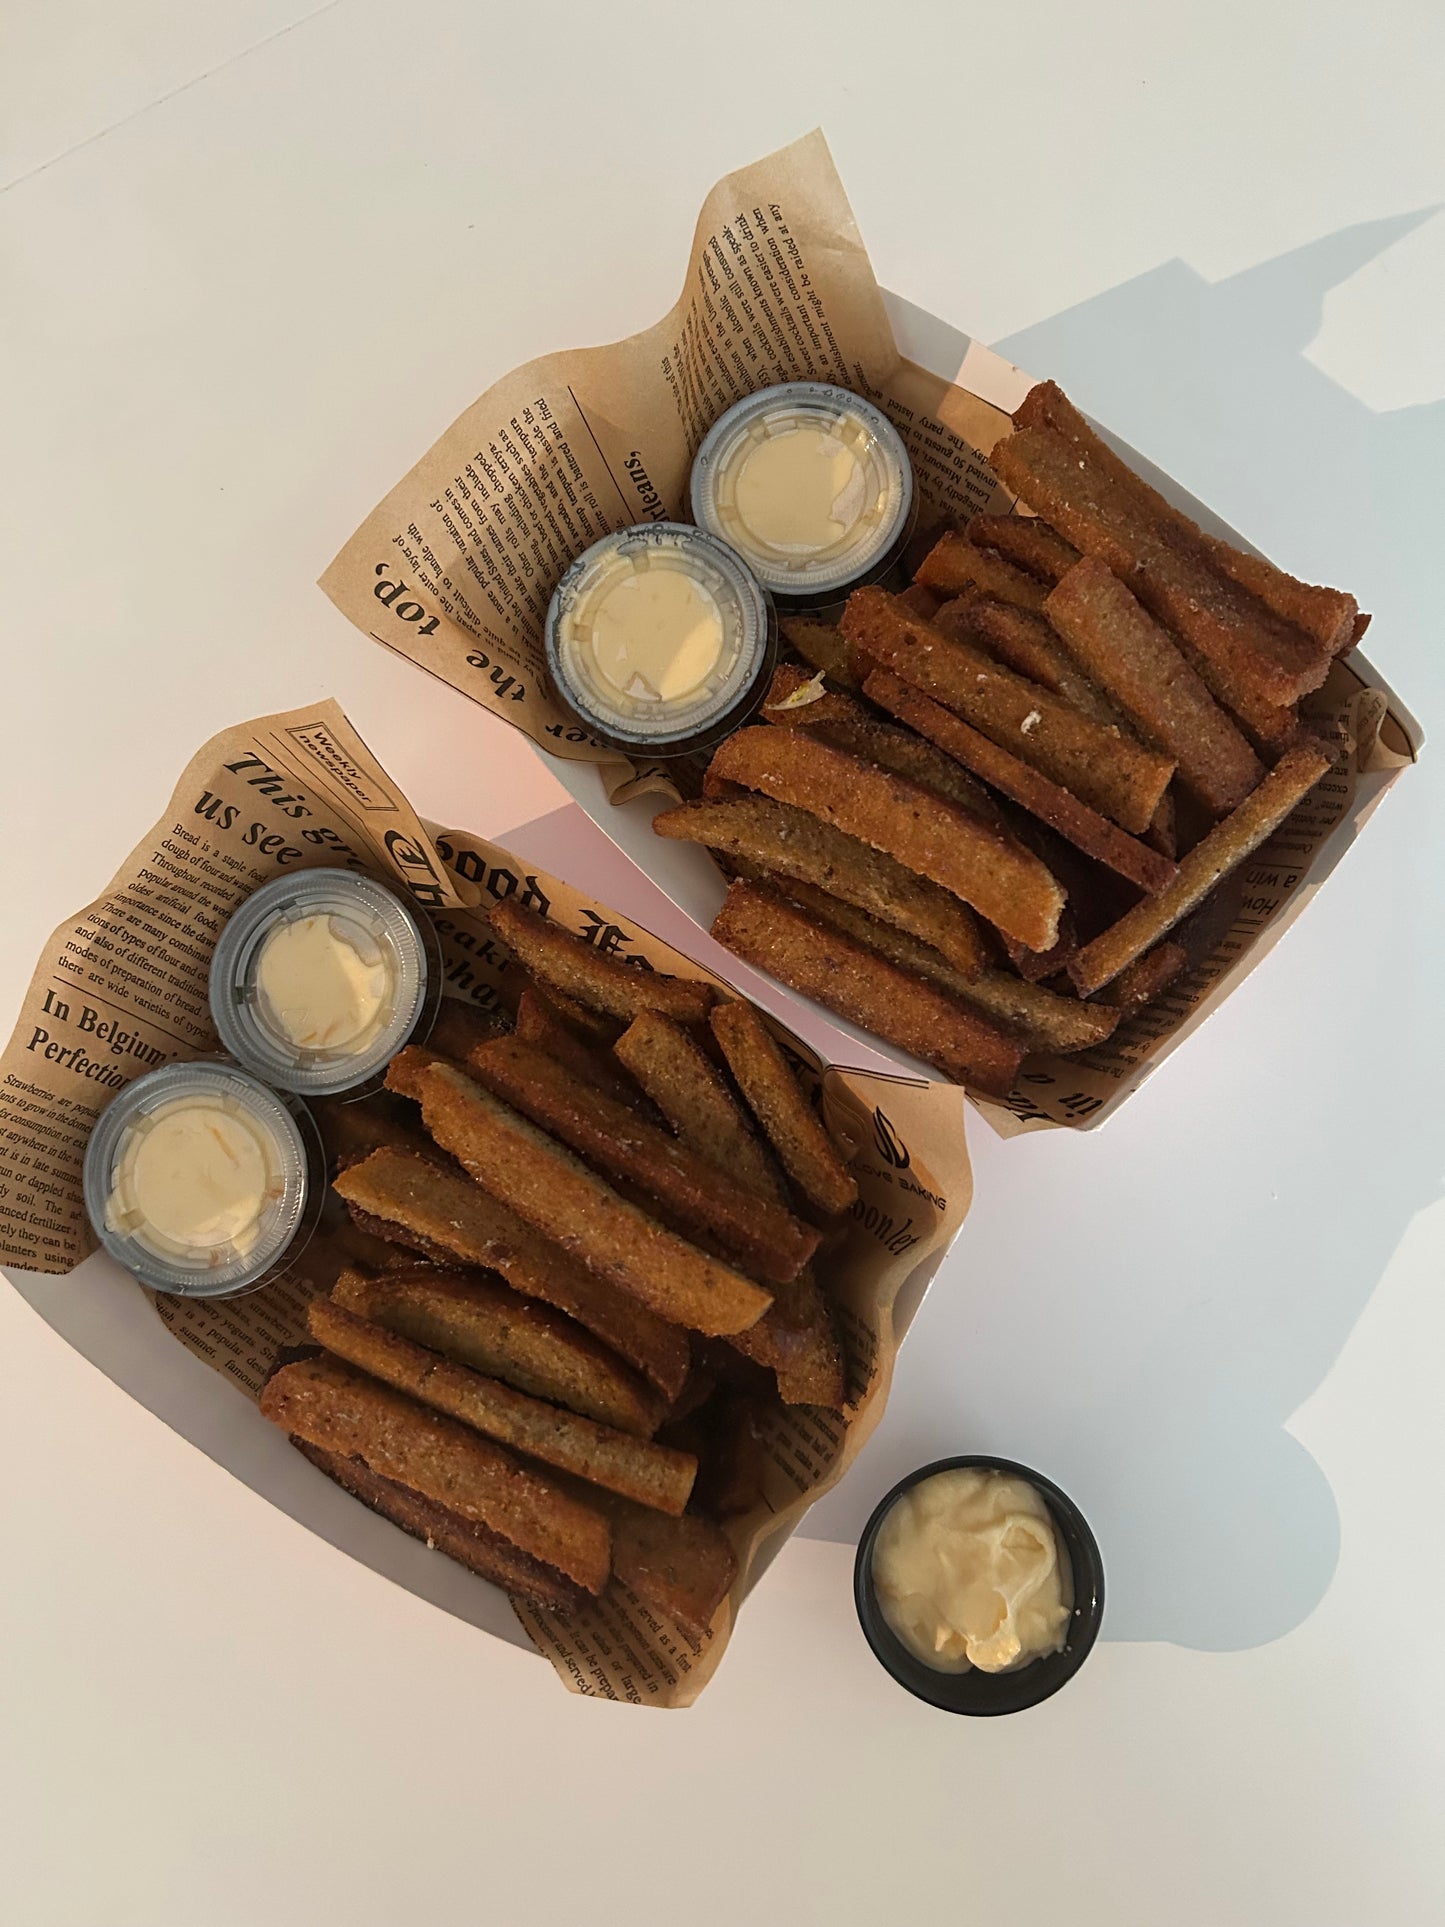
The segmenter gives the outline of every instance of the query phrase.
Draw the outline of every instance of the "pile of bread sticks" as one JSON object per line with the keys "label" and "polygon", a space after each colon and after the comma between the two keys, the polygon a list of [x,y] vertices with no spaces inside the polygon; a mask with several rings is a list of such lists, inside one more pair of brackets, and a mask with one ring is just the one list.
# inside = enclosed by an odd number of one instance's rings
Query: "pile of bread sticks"
{"label": "pile of bread sticks", "polygon": [[1022,512],[978,517],[933,539],[905,591],[855,590],[835,627],[811,618],[783,618],[788,650],[756,724],[733,734],[713,754],[699,796],[657,815],[656,832],[708,846],[733,880],[712,932],[725,946],[803,994],[987,1095],[1008,1096],[1026,1054],[1070,1055],[1104,1043],[1125,1015],[1166,990],[1219,939],[1209,902],[1221,882],[1279,827],[1331,765],[1297,708],[1369,622],[1345,592],[1305,584],[1203,532],[1127,467],[1052,382],[1031,390],[990,459]]}
{"label": "pile of bread sticks", "polygon": [[398,1054],[379,1096],[320,1107],[335,1193],[346,1205],[345,1268],[308,1313],[313,1350],[280,1364],[263,1390],[262,1409],[314,1463],[378,1511],[530,1604],[561,1608],[621,1584],[698,1644],[738,1572],[724,1523],[757,1505],[765,1472],[765,1419],[786,1404],[844,1409],[847,1369],[827,1290],[828,1256],[857,1193],[843,1156],[771,1032],[751,1004],[720,997],[709,984],[621,962],[510,899],[490,912],[489,931],[509,952],[503,1012],[484,1013],[449,998],[428,1041]]}

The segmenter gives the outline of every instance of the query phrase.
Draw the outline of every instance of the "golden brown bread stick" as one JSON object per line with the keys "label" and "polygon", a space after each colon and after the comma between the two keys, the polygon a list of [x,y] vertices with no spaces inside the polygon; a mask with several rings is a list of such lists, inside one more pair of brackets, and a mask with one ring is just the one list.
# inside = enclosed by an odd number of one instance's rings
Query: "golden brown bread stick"
{"label": "golden brown bread stick", "polygon": [[1085,715],[1107,726],[1119,726],[1122,718],[1071,657],[1044,616],[974,591],[943,605],[932,618],[934,625],[951,638],[979,646],[1009,669],[1058,696]]}
{"label": "golden brown bread stick", "polygon": [[809,616],[782,616],[779,623],[781,637],[813,671],[825,673],[830,680],[846,689],[856,688],[860,679],[850,649],[834,626]]}
{"label": "golden brown bread stick", "polygon": [[692,1512],[674,1520],[644,1508],[620,1507],[614,1510],[613,1567],[617,1583],[627,1587],[647,1604],[677,1625],[694,1642],[701,1642],[738,1572],[737,1560],[726,1537],[714,1522]]}
{"label": "golden brown bread stick", "polygon": [[[516,1036],[542,1050],[569,1070],[574,1077],[646,1116],[646,1110],[636,1085],[620,1072],[608,1053],[592,1048],[571,1029],[551,1000],[541,991],[529,985],[519,1000],[515,1029]],[[462,1062],[465,1069],[474,1061],[470,1055]]]}
{"label": "golden brown bread stick", "polygon": [[613,1049],[687,1147],[719,1167],[732,1171],[738,1181],[760,1198],[783,1205],[787,1201],[779,1170],[724,1078],[691,1036],[668,1020],[650,1012],[638,1016]]}
{"label": "golden brown bread stick", "polygon": [[914,782],[987,822],[999,824],[1002,816],[990,793],[953,760],[910,731],[885,722],[853,697],[829,690],[820,699],[795,708],[782,707],[807,681],[802,672],[789,665],[780,665],[760,714],[765,722],[787,727],[802,727],[867,762]]}
{"label": "golden brown bread stick", "polygon": [[685,1509],[698,1468],[694,1457],[628,1434],[519,1391],[499,1379],[483,1375],[327,1299],[317,1299],[308,1308],[310,1336],[337,1357],[428,1406],[470,1426],[507,1447],[645,1505],[676,1515]]}
{"label": "golden brown bread stick", "polygon": [[999,927],[1035,948],[1047,948],[1055,939],[1064,894],[1046,867],[1007,833],[978,819],[907,779],[896,777],[802,730],[762,727],[742,730],[719,746],[711,766],[730,780],[802,808],[957,895]]}
{"label": "golden brown bread stick", "polygon": [[467,1520],[498,1532],[526,1553],[552,1566],[593,1595],[600,1593],[610,1574],[612,1533],[608,1519],[480,1435],[330,1357],[320,1357],[286,1365],[274,1373],[263,1389],[259,1408],[270,1421],[326,1451],[359,1458],[375,1473],[402,1485]]}
{"label": "golden brown bread stick", "polygon": [[796,1278],[816,1249],[820,1235],[781,1207],[761,1200],[727,1173],[697,1155],[667,1132],[650,1125],[600,1091],[574,1081],[562,1065],[519,1038],[501,1038],[473,1054],[472,1075],[487,1090],[574,1151],[607,1178],[639,1187],[646,1195],[644,1207],[685,1237],[721,1249],[751,1276],[772,1286]]}
{"label": "golden brown bread stick", "polygon": [[1227,690],[1251,694],[1269,705],[1288,705],[1323,681],[1330,659],[1308,636],[1286,624],[1212,564],[1200,549],[1184,546],[1173,530],[1160,527],[1139,499],[1134,485],[1106,472],[1102,463],[1051,430],[1024,428],[1003,440],[991,454],[992,465],[1006,485],[1043,513],[1086,554],[1095,555],[1120,576],[1156,618],[1189,642],[1211,664]]}
{"label": "golden brown bread stick", "polygon": [[676,1395],[687,1375],[690,1355],[685,1334],[543,1237],[479,1183],[449,1164],[437,1162],[434,1145],[430,1159],[384,1147],[337,1178],[333,1187],[346,1203],[376,1224],[400,1227],[422,1250],[445,1261],[497,1270],[514,1290],[566,1314],[639,1371],[668,1398]]}
{"label": "golden brown bread stick", "polygon": [[1107,1040],[1117,1025],[1118,1014],[1063,996],[1003,970],[987,969],[965,978],[927,946],[807,886],[784,883],[777,887],[819,920],[878,953],[909,974],[927,980],[1022,1043],[1027,1051],[1072,1054]]}
{"label": "golden brown bread stick", "polygon": [[1151,487],[1098,435],[1056,383],[1037,383],[1013,418],[1018,425],[1050,428],[1127,487],[1160,527],[1186,548],[1196,546],[1220,569],[1285,623],[1309,636],[1321,650],[1332,657],[1358,639],[1360,617],[1356,598],[1341,590],[1304,584],[1268,561],[1204,533],[1194,521]]}
{"label": "golden brown bread stick", "polygon": [[369,1275],[352,1267],[342,1272],[332,1286],[332,1299],[343,1308],[532,1396],[544,1399],[638,1437],[650,1437],[661,1421],[666,1401],[589,1334],[548,1306],[521,1298],[486,1272],[416,1266]]}
{"label": "golden brown bread stick", "polygon": [[1040,517],[1016,514],[1003,515],[981,514],[973,517],[966,526],[965,534],[974,545],[994,551],[1049,586],[1057,582],[1079,558],[1079,551]]}
{"label": "golden brown bread stick", "polygon": [[1155,850],[1130,835],[1042,773],[888,671],[875,670],[864,685],[870,698],[957,758],[974,773],[1054,829],[1076,847],[1150,893],[1163,888],[1174,875],[1175,864]]}
{"label": "golden brown bread stick", "polygon": [[842,1350],[829,1306],[810,1267],[795,1280],[779,1289],[771,1309],[754,1327],[723,1342],[774,1373],[779,1397],[787,1404],[813,1404],[840,1410],[845,1398],[846,1373]]}
{"label": "golden brown bread stick", "polygon": [[322,1449],[292,1433],[291,1444],[319,1470],[368,1507],[432,1549],[442,1553],[514,1597],[542,1609],[555,1610],[582,1604],[589,1596],[553,1567],[521,1551],[502,1535],[467,1519],[391,1480],[381,1478],[358,1459]]}
{"label": "golden brown bread stick", "polygon": [[1147,828],[1174,768],[1172,761],[1143,746],[1116,726],[1097,723],[1041,687],[1001,666],[987,652],[907,615],[886,592],[867,587],[850,596],[841,624],[867,656],[961,716],[988,738],[1034,766],[1047,777],[1135,835]]}
{"label": "golden brown bread stick", "polygon": [[955,598],[975,588],[1026,610],[1039,611],[1045,591],[1036,579],[1013,566],[995,551],[978,548],[958,531],[945,532],[919,566],[915,581],[933,591]]}
{"label": "golden brown bread stick", "polygon": [[1163,893],[1130,911],[1081,950],[1069,965],[1069,974],[1083,996],[1098,991],[1192,911],[1225,874],[1255,851],[1278,827],[1330,767],[1330,757],[1318,743],[1304,742],[1291,749],[1231,815],[1223,820],[1181,861],[1176,879]]}
{"label": "golden brown bread stick", "polygon": [[1008,1095],[1024,1051],[1022,1044],[929,984],[907,974],[870,949],[819,923],[776,893],[749,883],[734,883],[711,931],[725,947],[851,1022],[942,1070],[948,1077],[994,1095]]}
{"label": "golden brown bread stick", "polygon": [[771,1295],[741,1273],[698,1249],[622,1198],[571,1153],[465,1075],[441,1064],[429,1067],[422,1078],[422,1115],[429,1133],[481,1182],[539,1231],[619,1289],[628,1291],[663,1318],[700,1332],[721,1336],[745,1329],[767,1310]]}
{"label": "golden brown bread stick", "polygon": [[1188,965],[1190,955],[1182,943],[1164,940],[1129,964],[1099,995],[1098,1001],[1112,1005],[1122,1012],[1141,1008],[1156,998],[1177,979]]}
{"label": "golden brown bread stick", "polygon": [[1052,590],[1044,606],[1049,620],[1084,670],[1104,689],[1143,736],[1176,761],[1178,778],[1216,817],[1234,808],[1265,774],[1262,763],[1166,634],[1104,563],[1090,556],[1081,560]]}
{"label": "golden brown bread stick", "polygon": [[603,955],[590,945],[510,898],[495,906],[488,919],[491,930],[533,974],[568,997],[626,1023],[643,1009],[654,1008],[680,1022],[702,1021],[715,996],[710,986],[699,981],[677,978]]}
{"label": "golden brown bread stick", "polygon": [[811,883],[907,931],[936,948],[965,974],[983,967],[986,955],[976,920],[960,899],[884,854],[834,828],[804,810],[753,794],[732,800],[691,802],[660,813],[652,824],[658,835],[697,842],[733,857],[743,857],[771,871]]}
{"label": "golden brown bread stick", "polygon": [[848,1208],[857,1198],[857,1187],[840,1154],[762,1017],[752,1005],[741,1000],[721,1002],[710,1015],[710,1025],[740,1091],[788,1174],[811,1205],[825,1216],[835,1216]]}

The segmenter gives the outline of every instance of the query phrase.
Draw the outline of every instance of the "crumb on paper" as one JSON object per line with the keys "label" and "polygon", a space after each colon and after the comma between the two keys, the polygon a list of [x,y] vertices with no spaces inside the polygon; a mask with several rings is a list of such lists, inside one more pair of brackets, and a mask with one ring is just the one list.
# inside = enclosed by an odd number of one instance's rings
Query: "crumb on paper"
{"label": "crumb on paper", "polygon": [[824,697],[826,693],[824,672],[819,671],[790,695],[767,707],[779,711],[792,710],[806,706]]}
{"label": "crumb on paper", "polygon": [[1021,730],[1026,736],[1034,729],[1042,719],[1041,714],[1037,709],[1032,709],[1021,722]]}

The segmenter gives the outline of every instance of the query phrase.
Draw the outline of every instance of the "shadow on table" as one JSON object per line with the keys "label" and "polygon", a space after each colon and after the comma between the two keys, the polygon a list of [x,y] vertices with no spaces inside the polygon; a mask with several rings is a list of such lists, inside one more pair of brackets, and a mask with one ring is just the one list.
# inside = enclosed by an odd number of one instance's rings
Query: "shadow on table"
{"label": "shadow on table", "polygon": [[[1095,1523],[1110,1577],[1106,1637],[1165,1640],[1209,1651],[1255,1647],[1297,1627],[1322,1599],[1339,1559],[1339,1514],[1323,1469],[1284,1427],[1328,1374],[1413,1215],[1436,1198],[1445,1157],[1445,1120],[1400,1066],[1397,1044],[1425,1063],[1441,1027],[1424,962],[1430,939],[1416,926],[1435,889],[1424,838],[1412,847],[1374,832],[1369,892],[1394,875],[1374,930],[1349,937],[1328,983],[1301,986],[1312,1007],[1288,1014],[1281,1049],[1338,1061],[1337,1107],[1300,1117],[1271,1085],[1268,1064],[1230,1061],[1226,1038],[1196,1040],[1172,1076],[1194,1079],[1183,1123],[1166,1087],[1143,1095],[1095,1139],[1060,1144],[1058,1133],[1000,1145],[975,1129],[975,1214],[903,1353],[897,1392],[879,1437],[848,1482],[809,1515],[805,1535],[849,1541],[883,1490],[914,1465],[953,1451],[992,1450],[1036,1464],[1073,1491]],[[1438,508],[1445,482],[1445,403],[1374,413],[1305,358],[1328,292],[1431,216],[1432,209],[1349,228],[1213,285],[1176,260],[995,345],[1029,374],[1055,376],[1097,420],[1168,467],[1172,448],[1188,455],[1186,487],[1221,504],[1268,551],[1276,528],[1288,567],[1356,590],[1377,617],[1366,647],[1417,710],[1441,680],[1433,637],[1440,611]],[[1151,1200],[1136,1188],[1166,1168],[1150,1139],[1164,1123],[1177,1128],[1178,1197]],[[1006,1277],[970,1275],[970,1252],[1011,1253]],[[1219,1190],[1200,1198],[1192,1169],[1208,1169]],[[1429,764],[1407,784],[1428,805]],[[1370,1128],[1389,1146],[1388,1160],[1370,1158]]]}

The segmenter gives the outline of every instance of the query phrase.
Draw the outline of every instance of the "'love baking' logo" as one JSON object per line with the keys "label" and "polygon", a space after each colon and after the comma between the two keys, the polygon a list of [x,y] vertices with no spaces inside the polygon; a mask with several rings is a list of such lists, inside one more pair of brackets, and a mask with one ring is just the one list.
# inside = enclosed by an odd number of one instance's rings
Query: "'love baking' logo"
{"label": "'love baking' logo", "polygon": [[897,1170],[906,1170],[910,1164],[910,1153],[881,1109],[876,1107],[873,1116],[874,1142],[880,1157],[886,1164]]}

